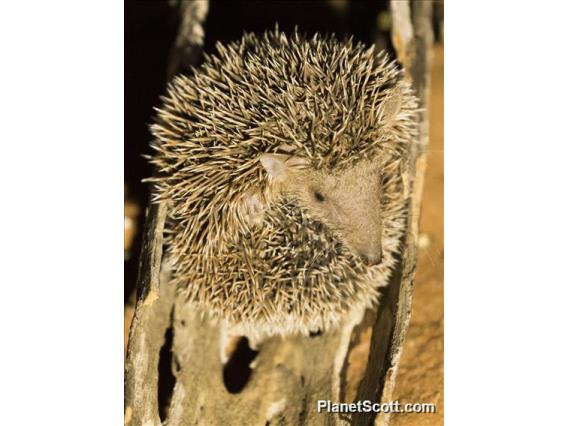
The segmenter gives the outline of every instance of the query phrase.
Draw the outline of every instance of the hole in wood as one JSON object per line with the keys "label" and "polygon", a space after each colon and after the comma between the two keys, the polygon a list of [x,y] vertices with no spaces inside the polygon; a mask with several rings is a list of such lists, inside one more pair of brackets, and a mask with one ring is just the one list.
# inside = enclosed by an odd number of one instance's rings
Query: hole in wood
{"label": "hole in wood", "polygon": [[248,342],[248,339],[243,337],[239,339],[235,349],[231,355],[223,370],[223,376],[224,384],[228,392],[233,393],[238,393],[242,391],[246,385],[252,373],[251,364],[258,354],[258,352],[251,349]]}
{"label": "hole in wood", "polygon": [[312,338],[317,337],[322,335],[323,333],[321,329],[317,329],[319,330],[310,331],[309,333],[309,337]]}
{"label": "hole in wood", "polygon": [[173,391],[176,380],[172,372],[172,357],[173,335],[173,326],[171,326],[166,330],[164,343],[160,351],[158,369],[158,403],[159,415],[162,422],[165,422],[167,415],[167,410]]}

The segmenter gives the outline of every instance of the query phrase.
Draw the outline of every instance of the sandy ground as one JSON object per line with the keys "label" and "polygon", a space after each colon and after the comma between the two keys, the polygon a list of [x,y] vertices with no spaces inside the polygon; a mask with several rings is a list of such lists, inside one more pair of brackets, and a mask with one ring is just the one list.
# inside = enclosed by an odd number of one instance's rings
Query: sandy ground
{"label": "sandy ground", "polygon": [[425,180],[421,221],[421,249],[419,253],[411,322],[399,369],[394,399],[403,403],[436,403],[436,414],[402,414],[392,415],[391,426],[424,426],[443,425],[443,334],[444,308],[443,299],[444,241],[443,214],[444,210],[443,135],[443,46],[436,46],[432,72],[430,115],[430,149]]}

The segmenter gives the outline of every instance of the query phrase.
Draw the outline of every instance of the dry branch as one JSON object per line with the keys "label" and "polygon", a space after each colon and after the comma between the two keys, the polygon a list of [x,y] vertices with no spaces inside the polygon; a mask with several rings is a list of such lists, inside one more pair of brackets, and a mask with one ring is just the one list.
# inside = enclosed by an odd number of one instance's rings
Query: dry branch
{"label": "dry branch", "polygon": [[[411,187],[411,203],[409,207],[409,219],[405,247],[402,260],[395,321],[387,363],[388,367],[380,400],[386,402],[391,401],[395,385],[397,371],[410,321],[414,279],[418,253],[417,253],[420,211],[426,167],[426,154],[429,138],[428,106],[430,83],[430,68],[432,53],[433,34],[432,27],[432,1],[408,0],[391,0],[391,11],[393,19],[392,38],[399,59],[406,71],[406,76],[412,80],[413,87],[418,98],[420,110],[418,140],[410,156],[408,174]],[[375,425],[388,425],[391,413],[381,414],[375,420]],[[395,292],[395,286],[390,288]]]}

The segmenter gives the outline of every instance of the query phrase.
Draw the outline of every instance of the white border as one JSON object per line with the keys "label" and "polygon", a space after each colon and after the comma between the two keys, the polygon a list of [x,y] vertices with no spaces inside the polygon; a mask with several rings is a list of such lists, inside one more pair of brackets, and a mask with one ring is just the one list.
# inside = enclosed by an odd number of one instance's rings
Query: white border
{"label": "white border", "polygon": [[568,13],[563,2],[447,2],[445,10],[445,124],[445,210],[446,214],[445,231],[445,419],[448,425],[555,425],[566,421],[567,345],[567,231],[567,106],[566,18]]}
{"label": "white border", "polygon": [[87,2],[53,1],[5,1],[0,5],[0,108],[1,133],[0,140],[1,230],[0,281],[2,289],[0,316],[2,343],[0,369],[1,424],[115,425],[123,423],[123,46],[123,2],[114,0]]}

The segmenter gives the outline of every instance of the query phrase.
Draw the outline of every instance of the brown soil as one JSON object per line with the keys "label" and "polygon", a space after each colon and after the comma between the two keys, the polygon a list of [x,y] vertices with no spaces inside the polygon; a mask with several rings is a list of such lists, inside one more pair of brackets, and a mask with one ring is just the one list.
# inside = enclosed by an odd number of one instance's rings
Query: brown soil
{"label": "brown soil", "polygon": [[443,56],[443,46],[436,46],[432,72],[430,108],[430,135],[429,152],[422,207],[420,248],[415,285],[411,323],[399,369],[394,396],[401,404],[410,403],[434,403],[436,407],[436,414],[404,414],[392,415],[391,426],[434,426],[443,425],[443,343],[444,305],[443,301],[444,241],[443,215],[444,209],[443,136],[443,81],[444,77]]}

